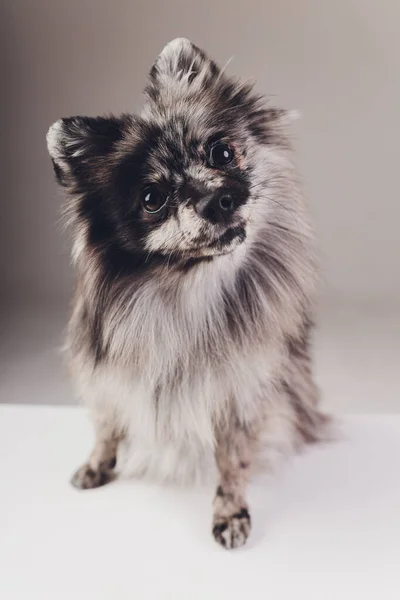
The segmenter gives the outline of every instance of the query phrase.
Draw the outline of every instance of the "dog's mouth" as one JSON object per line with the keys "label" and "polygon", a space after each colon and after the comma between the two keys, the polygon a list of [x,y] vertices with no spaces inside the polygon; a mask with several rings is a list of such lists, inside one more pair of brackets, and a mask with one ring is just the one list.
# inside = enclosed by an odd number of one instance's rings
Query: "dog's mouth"
{"label": "dog's mouth", "polygon": [[200,245],[198,249],[201,254],[210,256],[214,255],[227,254],[233,251],[236,247],[244,242],[246,238],[246,231],[244,225],[236,225],[238,226],[230,227],[227,229],[220,235],[212,240]]}
{"label": "dog's mouth", "polygon": [[224,233],[214,240],[207,245],[207,247],[212,248],[223,248],[231,245],[233,241],[240,243],[244,242],[246,238],[246,232],[244,226],[235,226],[227,229]]}

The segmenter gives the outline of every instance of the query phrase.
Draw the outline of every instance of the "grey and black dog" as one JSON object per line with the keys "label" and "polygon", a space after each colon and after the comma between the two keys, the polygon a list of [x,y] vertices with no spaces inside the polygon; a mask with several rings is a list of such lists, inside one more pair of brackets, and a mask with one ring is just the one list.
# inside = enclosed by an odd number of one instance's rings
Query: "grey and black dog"
{"label": "grey and black dog", "polygon": [[318,396],[311,374],[309,339],[313,318],[316,277],[314,240],[296,173],[290,159],[290,146],[286,130],[290,119],[286,111],[269,108],[250,86],[228,77],[206,54],[186,39],[175,39],[165,47],[150,71],[141,115],[125,114],[120,117],[72,117],[59,120],[48,130],[48,146],[58,180],[67,192],[66,217],[74,236],[72,256],[76,268],[77,283],[66,346],[67,360],[80,396],[92,413],[97,439],[91,456],[73,477],[73,485],[83,489],[101,486],[112,479],[118,453],[118,469],[125,473],[182,481],[196,480],[205,470],[217,477],[212,534],[226,549],[244,544],[251,528],[246,489],[251,474],[261,462],[271,467],[276,459],[320,438],[327,420],[318,407]]}

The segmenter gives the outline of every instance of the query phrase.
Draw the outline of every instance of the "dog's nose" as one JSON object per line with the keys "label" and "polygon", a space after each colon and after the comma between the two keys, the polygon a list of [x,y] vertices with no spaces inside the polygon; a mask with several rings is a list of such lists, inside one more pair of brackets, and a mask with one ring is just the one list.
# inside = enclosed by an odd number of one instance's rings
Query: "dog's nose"
{"label": "dog's nose", "polygon": [[228,222],[236,207],[234,196],[227,190],[222,188],[215,192],[210,196],[204,197],[197,202],[195,206],[197,213],[204,218],[214,223]]}

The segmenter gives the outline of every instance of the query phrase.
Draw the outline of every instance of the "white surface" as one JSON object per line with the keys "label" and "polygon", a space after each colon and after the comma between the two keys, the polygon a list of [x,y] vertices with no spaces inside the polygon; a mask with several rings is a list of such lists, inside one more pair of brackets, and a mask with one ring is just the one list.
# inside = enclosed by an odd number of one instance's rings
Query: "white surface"
{"label": "white surface", "polygon": [[[400,310],[381,306],[375,307],[336,303],[322,309],[315,335],[314,353],[316,378],[322,391],[324,407],[336,413],[391,413],[400,412]],[[66,306],[62,311],[41,310],[32,312],[22,311],[11,313],[7,321],[0,330],[2,334],[0,341],[0,403],[69,404],[76,402],[58,350],[61,345],[62,331],[66,323],[68,312]]]}
{"label": "white surface", "polygon": [[253,482],[250,493],[254,530],[246,548],[229,552],[217,546],[210,536],[212,490],[183,490],[160,487],[137,481],[121,481],[97,490],[79,492],[69,487],[68,480],[72,472],[86,457],[92,438],[91,429],[82,409],[67,407],[1,406],[0,411],[0,599],[57,600],[69,599],[212,600],[241,598],[283,600],[398,600],[400,593],[399,557],[400,553],[400,416],[347,417],[344,423],[342,440],[325,447],[312,448],[292,461],[278,477]]}

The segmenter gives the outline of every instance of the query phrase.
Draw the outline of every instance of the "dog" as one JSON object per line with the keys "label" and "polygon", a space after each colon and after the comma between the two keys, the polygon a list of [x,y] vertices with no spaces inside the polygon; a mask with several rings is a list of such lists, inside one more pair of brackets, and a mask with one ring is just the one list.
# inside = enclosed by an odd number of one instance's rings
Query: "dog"
{"label": "dog", "polygon": [[207,472],[215,481],[212,535],[226,549],[244,545],[252,524],[245,492],[252,473],[261,466],[272,468],[276,460],[320,439],[328,418],[319,409],[319,396],[312,377],[310,345],[318,277],[315,240],[297,174],[292,163],[288,111],[270,107],[251,85],[230,77],[199,48],[184,38],[168,42],[151,69],[145,91],[145,104],[140,115],[63,118],[52,124],[46,137],[57,180],[66,190],[65,218],[73,233],[72,256],[77,278],[65,352],[78,395],[90,409],[95,429],[95,446],[87,462],[73,475],[72,484],[81,489],[95,488],[113,480],[118,455],[119,472],[181,482],[198,482]]}

